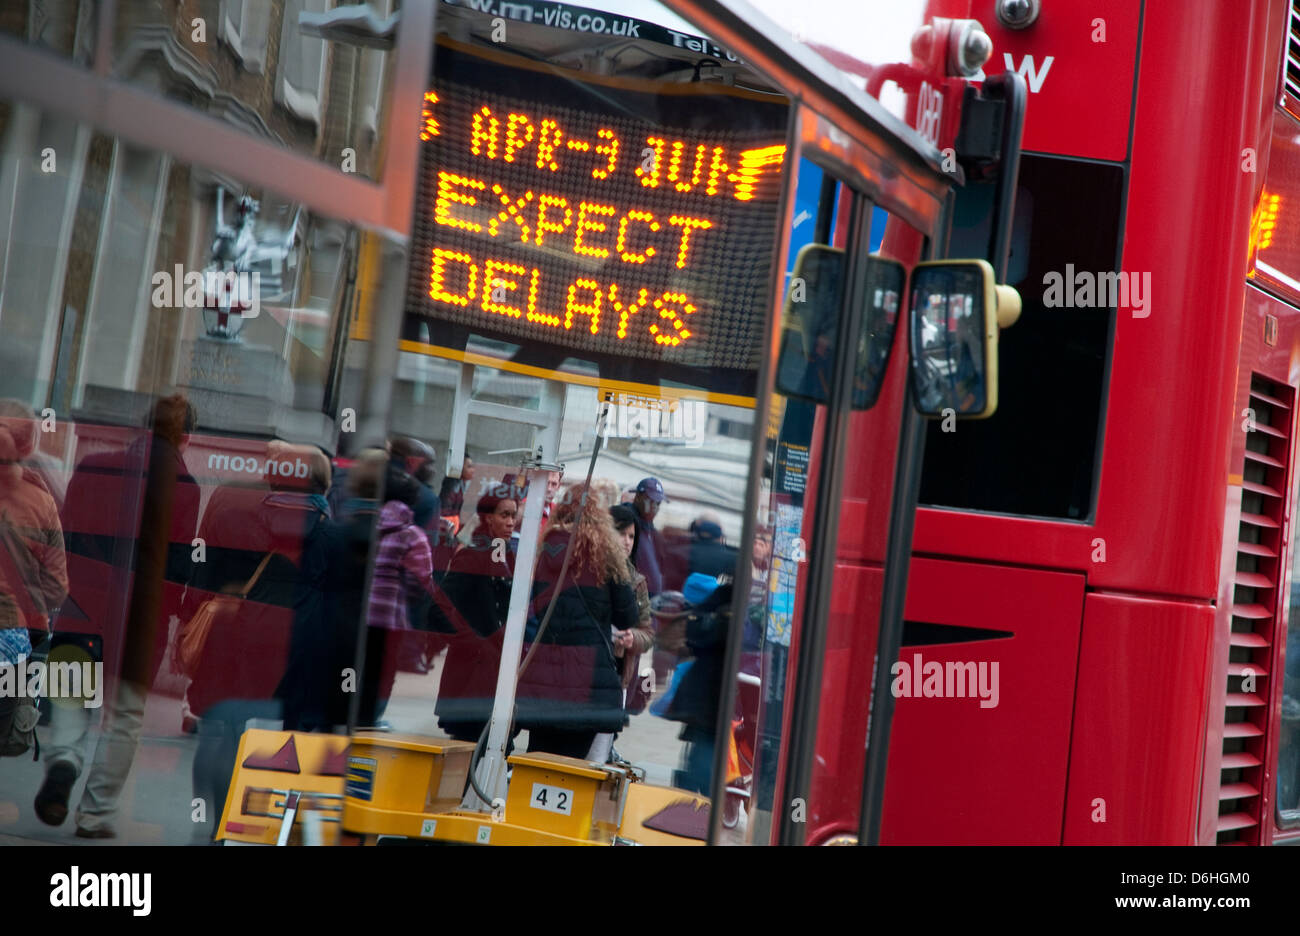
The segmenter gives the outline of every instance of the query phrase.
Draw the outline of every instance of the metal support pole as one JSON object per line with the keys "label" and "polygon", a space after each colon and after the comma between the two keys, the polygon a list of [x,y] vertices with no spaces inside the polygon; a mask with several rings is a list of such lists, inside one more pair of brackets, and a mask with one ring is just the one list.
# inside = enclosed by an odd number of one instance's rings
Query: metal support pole
{"label": "metal support pole", "polygon": [[[546,489],[532,490],[533,475],[545,476],[546,472],[563,467],[543,463],[540,447],[536,458],[527,460],[521,467],[523,482],[531,491],[531,496],[526,499],[518,553],[516,557],[511,595],[486,749],[475,774],[479,787],[494,800],[504,801],[507,786],[506,769],[506,750],[515,704],[517,675],[521,657],[531,596],[534,563],[537,551]],[[471,785],[462,802],[463,808],[478,811],[493,811],[493,803],[482,801]]]}

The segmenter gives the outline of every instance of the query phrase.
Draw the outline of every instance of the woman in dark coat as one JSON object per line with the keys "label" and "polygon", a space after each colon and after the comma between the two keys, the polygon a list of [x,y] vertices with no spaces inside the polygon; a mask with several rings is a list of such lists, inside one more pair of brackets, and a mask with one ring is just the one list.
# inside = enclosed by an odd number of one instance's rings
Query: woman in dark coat
{"label": "woman in dark coat", "polygon": [[500,659],[502,637],[508,611],[514,565],[511,543],[519,506],[512,498],[488,495],[480,498],[476,506],[478,524],[469,544],[458,549],[430,611],[431,629],[450,634],[435,711],[442,729],[458,740],[477,741],[491,713]]}
{"label": "woman in dark coat", "polygon": [[[615,633],[638,627],[636,598],[625,555],[609,512],[619,493],[611,482],[572,486],[554,507],[543,542],[534,581],[533,616],[541,621],[558,587],[559,593],[553,613],[527,669],[520,676],[517,695],[517,725],[530,731],[529,749],[585,759],[598,733],[618,732],[627,722],[622,703],[621,663],[614,650]],[[569,567],[562,582],[560,573],[571,538],[575,541]],[[585,497],[580,525],[574,522]]]}

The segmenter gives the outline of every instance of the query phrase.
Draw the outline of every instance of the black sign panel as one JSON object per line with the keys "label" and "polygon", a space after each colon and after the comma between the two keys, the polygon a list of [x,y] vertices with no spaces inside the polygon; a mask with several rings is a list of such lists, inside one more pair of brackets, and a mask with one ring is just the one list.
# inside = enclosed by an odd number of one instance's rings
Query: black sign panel
{"label": "black sign panel", "polygon": [[781,97],[697,82],[673,83],[594,78],[584,81],[503,55],[473,54],[458,46],[440,45],[421,119],[422,152],[404,338],[415,340],[421,321],[429,322],[433,344],[461,346],[468,332],[499,338],[532,350],[553,349],[555,362],[570,357],[597,362],[602,375],[654,385],[665,379],[728,392],[750,393],[760,357],[785,153],[786,101]]}

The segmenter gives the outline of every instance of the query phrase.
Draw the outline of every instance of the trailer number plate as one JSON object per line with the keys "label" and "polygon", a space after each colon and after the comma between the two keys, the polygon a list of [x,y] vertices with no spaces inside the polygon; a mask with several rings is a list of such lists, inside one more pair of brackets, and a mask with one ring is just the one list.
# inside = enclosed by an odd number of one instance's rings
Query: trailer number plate
{"label": "trailer number plate", "polygon": [[530,799],[530,804],[533,808],[569,816],[572,815],[573,795],[572,790],[534,782]]}

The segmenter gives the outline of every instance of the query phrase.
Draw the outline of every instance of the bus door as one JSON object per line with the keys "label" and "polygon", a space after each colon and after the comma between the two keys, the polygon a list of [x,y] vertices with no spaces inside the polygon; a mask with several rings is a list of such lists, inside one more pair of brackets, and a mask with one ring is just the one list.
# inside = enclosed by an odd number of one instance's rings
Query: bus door
{"label": "bus door", "polygon": [[[736,722],[751,730],[741,743],[741,781],[727,787],[730,809],[721,815],[720,839],[737,843],[847,843],[859,841],[863,802],[874,797],[888,744],[889,706],[879,703],[896,658],[901,596],[905,588],[922,415],[947,420],[984,417],[996,410],[996,332],[1018,316],[1019,297],[995,283],[995,268],[980,259],[918,265],[923,257],[940,256],[947,239],[948,211],[906,217],[872,202],[877,180],[853,173],[854,160],[827,160],[838,133],[813,117],[799,164],[792,217],[781,343],[773,380],[768,458],[756,501],[757,526],[747,624],[757,631],[757,653],[740,653],[733,689]],[[894,341],[913,349],[889,369]],[[909,337],[894,336],[900,312],[907,316]],[[879,744],[878,763],[863,755],[869,741]],[[1008,120],[1008,133],[1018,140],[1019,124]]]}
{"label": "bus door", "polygon": [[[907,272],[919,257],[925,238],[912,226],[872,203],[861,180],[810,145],[802,151],[796,175],[773,388],[764,435],[765,454],[759,485],[742,643],[734,685],[733,727],[719,840],[737,843],[796,842],[807,824],[819,825],[835,797],[857,798],[860,787],[876,616],[880,605],[905,361],[889,367],[900,312],[905,313]],[[835,129],[808,114],[809,134],[835,134]],[[836,717],[819,731],[818,708],[830,709]]]}

